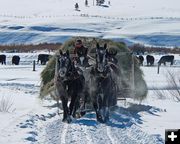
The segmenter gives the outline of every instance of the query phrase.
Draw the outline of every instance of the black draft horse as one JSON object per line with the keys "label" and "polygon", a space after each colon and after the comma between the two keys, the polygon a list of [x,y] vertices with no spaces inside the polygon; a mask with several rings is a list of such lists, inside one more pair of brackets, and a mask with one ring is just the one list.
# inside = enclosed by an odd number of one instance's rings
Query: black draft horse
{"label": "black draft horse", "polygon": [[[75,67],[73,63],[70,58],[69,51],[66,51],[66,53],[63,53],[60,49],[60,55],[57,60],[56,63],[56,75],[57,75],[55,79],[56,92],[60,99],[61,99],[63,108],[63,121],[69,123],[72,121],[72,117],[71,116],[75,117],[76,115],[76,110],[78,109],[80,101],[80,97],[81,97],[83,93],[83,89],[85,81],[84,76],[78,73],[78,71]],[[70,101],[71,99],[69,106],[68,105],[68,100],[70,97]]]}
{"label": "black draft horse", "polygon": [[109,109],[110,105],[111,97],[113,94],[112,88],[113,84],[112,78],[111,75],[111,70],[109,64],[108,66],[107,51],[107,44],[104,44],[104,47],[100,47],[98,43],[96,49],[96,63],[94,67],[92,67],[90,74],[90,96],[96,113],[96,117],[98,121],[103,123],[109,120]]}

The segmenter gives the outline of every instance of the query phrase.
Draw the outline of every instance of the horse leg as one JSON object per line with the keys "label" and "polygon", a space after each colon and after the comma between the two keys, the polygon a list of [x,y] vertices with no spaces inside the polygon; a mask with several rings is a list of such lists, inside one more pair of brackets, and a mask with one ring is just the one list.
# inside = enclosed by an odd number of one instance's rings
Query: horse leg
{"label": "horse leg", "polygon": [[68,104],[68,98],[64,97],[62,97],[61,100],[62,100],[63,112],[63,120],[61,121],[70,123],[72,120],[69,115],[68,112],[67,102]]}
{"label": "horse leg", "polygon": [[81,109],[80,113],[81,117],[85,115],[86,113],[85,109],[86,107],[85,108],[86,102],[87,101],[84,101],[82,106]]}
{"label": "horse leg", "polygon": [[105,98],[106,98],[106,104],[104,110],[104,122],[108,121],[109,119],[109,112],[110,102],[111,96],[110,98],[107,94]]}
{"label": "horse leg", "polygon": [[84,66],[87,67],[89,66],[88,59],[89,58],[85,57],[84,62]]}
{"label": "horse leg", "polygon": [[98,110],[98,107],[96,103],[93,103],[93,107],[94,107],[96,113],[96,117],[97,121],[102,122],[103,122],[102,119],[102,118]]}
{"label": "horse leg", "polygon": [[85,110],[88,97],[88,94],[85,90],[84,94],[85,92],[83,99],[83,103],[81,109],[80,107],[81,111],[80,112],[81,116],[83,116],[87,113],[86,112]]}
{"label": "horse leg", "polygon": [[58,115],[60,115],[59,108],[60,110],[60,104],[58,98],[57,100],[57,106],[58,110],[57,111]]}
{"label": "horse leg", "polygon": [[[99,100],[97,98],[97,100],[93,102],[93,106],[95,110],[96,114],[96,117],[97,121],[101,122],[102,124],[104,122],[101,115],[100,110],[100,108],[98,107],[100,106],[99,103],[98,102]],[[99,105],[99,106],[98,106],[98,105]]]}
{"label": "horse leg", "polygon": [[[73,117],[76,117],[76,112],[79,107],[80,107],[80,102],[79,104],[80,99],[78,98],[76,98],[73,111],[72,114]],[[77,116],[80,117],[80,114]]]}
{"label": "horse leg", "polygon": [[69,107],[69,111],[70,109],[69,114],[72,115],[74,118],[76,114],[76,109],[77,105],[76,107],[77,103],[77,94],[74,93],[72,97],[71,96],[71,101]]}
{"label": "horse leg", "polygon": [[109,120],[109,110],[110,102],[112,101],[110,97],[108,95],[111,93],[106,93],[108,94],[104,94],[102,105],[102,111],[101,109],[103,117],[103,121],[105,122]]}
{"label": "horse leg", "polygon": [[110,96],[111,94],[111,98],[109,95],[108,100],[109,98],[108,104],[109,108],[111,106],[115,106],[117,103],[117,92],[119,91],[119,87],[117,83],[117,80],[111,78],[112,83],[111,88],[112,86],[111,92]]}
{"label": "horse leg", "polygon": [[105,117],[104,121],[106,122],[109,121],[109,107],[105,107]]}
{"label": "horse leg", "polygon": [[173,65],[173,61],[171,61],[171,65]]}

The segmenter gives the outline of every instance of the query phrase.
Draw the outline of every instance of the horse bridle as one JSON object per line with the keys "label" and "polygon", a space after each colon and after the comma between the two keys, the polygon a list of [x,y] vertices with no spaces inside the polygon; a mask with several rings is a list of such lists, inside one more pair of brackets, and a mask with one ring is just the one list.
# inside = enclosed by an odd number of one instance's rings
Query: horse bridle
{"label": "horse bridle", "polygon": [[[63,57],[65,60],[65,62],[67,58],[69,62],[64,64],[66,65],[62,67],[66,67],[67,69],[64,77],[61,77],[62,81],[73,80],[75,80],[79,78],[80,76],[78,72],[76,71],[78,71],[77,68],[74,67],[72,62],[70,58],[66,56],[63,55]],[[61,64],[62,61],[60,59],[62,58],[59,59],[60,65],[61,68],[62,62]]]}

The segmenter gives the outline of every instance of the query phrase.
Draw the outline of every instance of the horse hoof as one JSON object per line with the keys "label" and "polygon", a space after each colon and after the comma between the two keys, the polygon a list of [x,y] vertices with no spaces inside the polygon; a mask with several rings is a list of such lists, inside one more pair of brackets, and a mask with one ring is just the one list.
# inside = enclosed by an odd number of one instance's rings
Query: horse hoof
{"label": "horse hoof", "polygon": [[98,122],[103,123],[105,123],[105,121],[101,119],[98,119]]}
{"label": "horse hoof", "polygon": [[63,122],[67,123],[71,123],[72,121],[73,120],[69,117],[70,118],[66,118],[62,120]]}
{"label": "horse hoof", "polygon": [[80,115],[83,116],[87,113],[85,112],[80,112]]}
{"label": "horse hoof", "polygon": [[109,121],[109,117],[106,117],[105,120],[108,121]]}
{"label": "horse hoof", "polygon": [[63,117],[62,122],[66,122],[66,119],[64,118]]}
{"label": "horse hoof", "polygon": [[73,119],[74,118],[80,118],[81,116],[81,114],[79,113],[72,113],[74,114],[70,117]]}
{"label": "horse hoof", "polygon": [[81,118],[83,116],[79,113],[77,113],[75,117],[77,118]]}
{"label": "horse hoof", "polygon": [[103,117],[97,117],[97,121],[101,123],[104,123],[103,119],[101,118]]}
{"label": "horse hoof", "polygon": [[65,119],[67,120],[61,120],[65,123],[71,123],[72,120],[69,120]]}

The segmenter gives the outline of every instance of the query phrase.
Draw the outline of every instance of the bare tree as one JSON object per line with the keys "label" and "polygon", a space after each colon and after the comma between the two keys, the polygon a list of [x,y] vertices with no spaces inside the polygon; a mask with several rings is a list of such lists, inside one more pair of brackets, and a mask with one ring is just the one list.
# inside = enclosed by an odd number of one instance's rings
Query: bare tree
{"label": "bare tree", "polygon": [[180,77],[179,75],[172,72],[173,71],[168,70],[167,73],[166,77],[167,79],[168,86],[167,88],[162,90],[154,87],[153,90],[154,94],[159,98],[161,99],[165,99],[167,95],[171,96],[175,101],[180,102]]}
{"label": "bare tree", "polygon": [[176,100],[180,102],[180,79],[179,75],[177,75],[174,73],[170,71],[166,71],[168,72],[167,79],[167,81],[170,87],[169,94],[170,92],[171,96],[173,96],[175,99]]}
{"label": "bare tree", "polygon": [[12,109],[13,103],[12,99],[10,98],[12,97],[8,97],[2,96],[0,99],[0,112],[12,112],[16,109]]}
{"label": "bare tree", "polygon": [[153,93],[160,99],[165,99],[166,93],[166,91],[164,90],[160,90],[154,87],[153,89]]}

